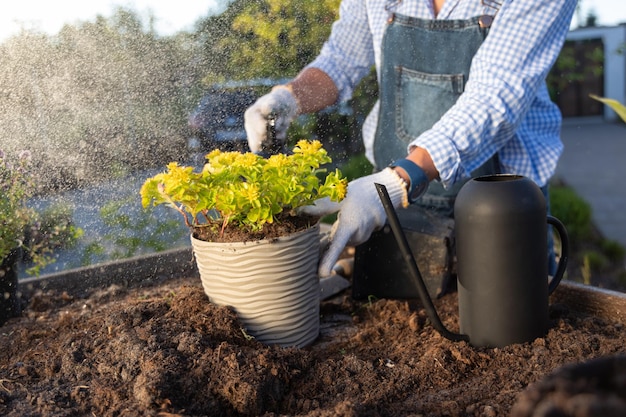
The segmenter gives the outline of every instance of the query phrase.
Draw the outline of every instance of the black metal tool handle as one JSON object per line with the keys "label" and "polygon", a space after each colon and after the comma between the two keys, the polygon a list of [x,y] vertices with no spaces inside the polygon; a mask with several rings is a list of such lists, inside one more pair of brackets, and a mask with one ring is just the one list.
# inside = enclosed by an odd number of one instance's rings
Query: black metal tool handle
{"label": "black metal tool handle", "polygon": [[381,201],[387,215],[390,226],[400,250],[403,258],[407,262],[412,280],[418,292],[418,294],[426,310],[428,316],[434,327],[441,335],[450,340],[455,341],[469,341],[469,336],[467,335],[450,332],[443,324],[438,315],[430,297],[407,240],[403,232],[398,218],[386,188],[384,185],[376,183],[375,185]]}
{"label": "black metal tool handle", "polygon": [[273,112],[267,116],[266,132],[267,136],[266,141],[263,142],[261,154],[265,157],[268,157],[275,154],[284,153],[283,145],[277,138],[276,130],[277,114]]}

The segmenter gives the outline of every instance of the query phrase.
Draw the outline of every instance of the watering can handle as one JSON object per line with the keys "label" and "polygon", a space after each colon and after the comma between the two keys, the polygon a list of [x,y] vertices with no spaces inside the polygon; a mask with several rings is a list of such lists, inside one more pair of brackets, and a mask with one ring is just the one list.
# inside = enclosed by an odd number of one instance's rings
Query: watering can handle
{"label": "watering can handle", "polygon": [[555,217],[548,215],[547,220],[548,224],[552,225],[557,231],[559,235],[561,243],[561,254],[556,273],[549,283],[548,289],[548,293],[551,294],[559,284],[565,272],[569,255],[569,244],[568,235],[565,227],[562,222]]}

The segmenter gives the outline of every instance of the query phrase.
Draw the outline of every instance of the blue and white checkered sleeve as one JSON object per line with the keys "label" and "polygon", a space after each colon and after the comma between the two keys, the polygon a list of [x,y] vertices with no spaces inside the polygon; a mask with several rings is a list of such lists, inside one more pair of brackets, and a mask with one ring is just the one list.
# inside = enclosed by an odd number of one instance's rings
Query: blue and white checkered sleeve
{"label": "blue and white checkered sleeve", "polygon": [[361,0],[342,0],[340,8],[340,17],[333,25],[331,35],[324,45],[319,55],[308,67],[319,68],[331,77],[339,91],[339,101],[344,101],[351,97],[353,90],[361,79],[368,74],[374,62],[374,53],[366,6],[366,2]]}
{"label": "blue and white checkered sleeve", "polygon": [[[545,87],[545,77],[556,59],[564,42],[576,4],[576,0],[510,0],[504,2],[485,41],[474,58],[465,92],[445,116],[428,131],[415,140],[412,145],[421,146],[429,151],[444,183],[452,183],[468,175],[509,142],[541,90]],[[555,161],[540,161],[533,162],[555,164]],[[526,154],[533,154],[537,151],[531,150]],[[527,162],[518,161],[520,165]]]}

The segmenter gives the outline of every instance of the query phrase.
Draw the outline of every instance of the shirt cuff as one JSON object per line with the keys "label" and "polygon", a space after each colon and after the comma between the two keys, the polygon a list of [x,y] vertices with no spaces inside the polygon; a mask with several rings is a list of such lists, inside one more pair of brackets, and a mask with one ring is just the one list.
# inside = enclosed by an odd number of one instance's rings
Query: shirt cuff
{"label": "shirt cuff", "polygon": [[439,174],[439,179],[446,188],[464,177],[461,167],[460,156],[453,142],[444,135],[432,129],[425,132],[409,144],[407,148],[407,153],[410,153],[413,147],[419,147],[425,149],[429,154]]}

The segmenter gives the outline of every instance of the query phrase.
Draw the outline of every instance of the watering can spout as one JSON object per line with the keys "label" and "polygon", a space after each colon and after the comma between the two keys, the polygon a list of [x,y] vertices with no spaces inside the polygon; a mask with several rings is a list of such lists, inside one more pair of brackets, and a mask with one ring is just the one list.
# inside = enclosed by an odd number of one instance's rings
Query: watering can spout
{"label": "watering can spout", "polygon": [[375,185],[388,219],[389,223],[402,255],[409,268],[410,276],[418,292],[419,297],[426,310],[428,317],[436,330],[444,337],[452,341],[469,341],[469,336],[452,332],[447,329],[441,321],[432,302],[421,274],[418,268],[408,242],[402,230],[399,220],[391,202],[389,195],[384,185],[376,183]]}

